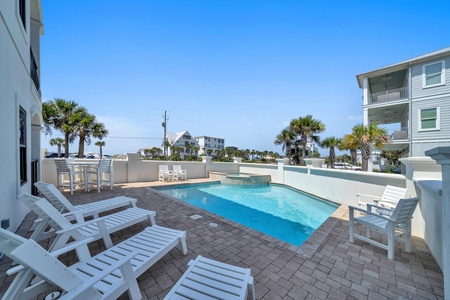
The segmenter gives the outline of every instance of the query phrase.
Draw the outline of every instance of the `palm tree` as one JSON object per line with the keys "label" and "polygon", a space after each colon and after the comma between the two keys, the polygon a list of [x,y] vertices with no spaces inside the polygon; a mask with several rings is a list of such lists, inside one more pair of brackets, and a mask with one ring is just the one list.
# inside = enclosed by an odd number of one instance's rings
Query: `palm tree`
{"label": "palm tree", "polygon": [[284,129],[276,136],[276,138],[274,142],[275,145],[282,145],[282,149],[285,153],[289,159],[291,158],[292,150],[291,148],[294,141],[295,141],[296,135],[289,127]]}
{"label": "palm tree", "polygon": [[212,149],[207,149],[206,152],[208,156],[212,156],[210,155],[214,152],[213,151]]}
{"label": "palm tree", "polygon": [[61,156],[61,147],[64,143],[64,139],[60,138],[51,138],[49,142],[51,146],[55,146],[56,144],[58,151],[57,149],[58,153],[58,158],[62,157]]}
{"label": "palm tree", "polygon": [[347,134],[343,137],[341,145],[340,150],[350,150],[351,162],[354,165],[358,164],[357,163],[357,150],[359,147],[360,141],[356,135],[352,134]]}
{"label": "palm tree", "polygon": [[95,116],[88,113],[87,109],[83,107],[78,107],[72,115],[72,119],[70,123],[70,134],[69,138],[72,143],[77,137],[79,138],[78,155],[79,158],[82,158],[84,154],[84,147],[85,143],[90,145],[90,137],[89,132],[92,125],[95,121]]}
{"label": "palm tree", "polygon": [[306,148],[308,140],[309,139],[315,142],[319,142],[319,138],[317,135],[325,130],[326,126],[319,120],[314,119],[311,114],[306,116],[293,119],[290,123],[290,128],[296,135],[300,137],[300,143],[302,147],[302,150],[300,163],[304,165],[304,160],[306,156]]}
{"label": "palm tree", "polygon": [[373,123],[367,126],[361,124],[355,125],[352,130],[352,133],[355,137],[358,142],[358,147],[361,151],[362,163],[362,170],[367,172],[368,168],[368,162],[371,152],[371,145],[373,144],[376,148],[381,150],[385,144],[389,142],[389,138],[387,135],[387,129],[379,127],[377,123]]}
{"label": "palm tree", "polygon": [[341,141],[342,140],[333,136],[325,139],[320,143],[321,147],[327,148],[331,149],[329,151],[329,156],[331,168],[334,169],[334,165],[336,157],[335,154],[335,147],[339,147]]}
{"label": "palm tree", "polygon": [[198,153],[200,149],[200,147],[198,146],[193,146],[193,147],[194,154],[197,160],[198,157]]}
{"label": "palm tree", "polygon": [[100,158],[101,160],[103,156],[102,151],[102,147],[106,146],[105,145],[105,142],[103,141],[98,141],[94,144],[100,148]]}
{"label": "palm tree", "polygon": [[67,158],[69,154],[69,138],[71,131],[71,126],[73,118],[73,115],[78,107],[77,103],[73,101],[68,101],[57,97],[54,101],[50,101],[42,103],[43,122],[46,134],[52,134],[51,126],[55,129],[60,130],[64,133],[65,144],[65,157]]}

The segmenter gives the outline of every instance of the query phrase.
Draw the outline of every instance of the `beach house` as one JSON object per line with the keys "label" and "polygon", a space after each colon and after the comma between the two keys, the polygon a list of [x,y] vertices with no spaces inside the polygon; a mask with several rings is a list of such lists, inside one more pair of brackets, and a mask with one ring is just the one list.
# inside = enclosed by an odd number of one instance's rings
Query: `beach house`
{"label": "beach house", "polygon": [[425,156],[425,151],[437,147],[450,145],[450,47],[441,49],[355,76],[363,93],[364,126],[376,123],[388,129],[390,134],[391,142],[385,146],[384,150],[403,150],[404,156],[415,157]]}
{"label": "beach house", "polygon": [[199,137],[195,137],[196,141],[197,141],[200,148],[199,153],[199,155],[208,155],[208,150],[212,150],[211,156],[215,156],[215,154],[217,150],[221,150],[225,148],[225,139],[211,136],[197,136]]}

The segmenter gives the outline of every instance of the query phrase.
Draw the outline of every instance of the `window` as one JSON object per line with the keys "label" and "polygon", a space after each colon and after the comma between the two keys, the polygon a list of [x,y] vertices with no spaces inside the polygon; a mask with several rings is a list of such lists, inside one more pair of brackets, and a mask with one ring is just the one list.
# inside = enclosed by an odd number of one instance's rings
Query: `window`
{"label": "window", "polygon": [[437,108],[421,109],[419,109],[419,131],[435,130],[439,130],[440,128],[440,109],[438,106]]}
{"label": "window", "polygon": [[19,0],[19,14],[24,28],[26,31],[26,0]]}
{"label": "window", "polygon": [[25,110],[21,107],[19,109],[19,148],[20,170],[20,179],[21,185],[25,184],[27,181],[27,157],[26,152],[27,154],[26,141],[26,114]]}
{"label": "window", "polygon": [[423,87],[429,87],[446,84],[445,83],[445,62],[443,61],[439,61],[439,62],[426,65],[423,66]]}

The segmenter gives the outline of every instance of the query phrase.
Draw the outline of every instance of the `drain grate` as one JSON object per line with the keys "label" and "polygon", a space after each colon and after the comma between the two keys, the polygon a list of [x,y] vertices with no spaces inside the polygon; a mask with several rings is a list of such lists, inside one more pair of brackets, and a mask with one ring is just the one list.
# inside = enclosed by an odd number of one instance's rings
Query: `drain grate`
{"label": "drain grate", "polygon": [[193,215],[189,217],[195,220],[202,218],[204,218],[200,215],[196,214]]}

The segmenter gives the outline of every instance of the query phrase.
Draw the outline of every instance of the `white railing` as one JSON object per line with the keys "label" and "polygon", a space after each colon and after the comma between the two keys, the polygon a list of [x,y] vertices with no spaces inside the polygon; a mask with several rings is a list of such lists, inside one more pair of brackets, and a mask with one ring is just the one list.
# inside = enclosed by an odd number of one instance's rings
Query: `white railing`
{"label": "white railing", "polygon": [[374,103],[380,103],[393,101],[408,98],[408,87],[403,87],[396,89],[388,90],[371,94],[371,102]]}

